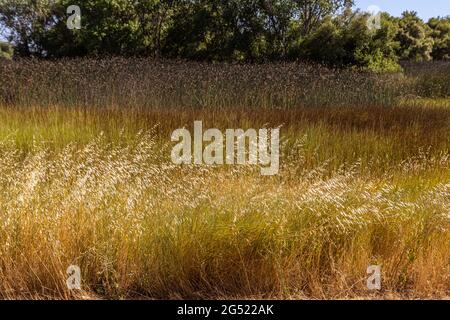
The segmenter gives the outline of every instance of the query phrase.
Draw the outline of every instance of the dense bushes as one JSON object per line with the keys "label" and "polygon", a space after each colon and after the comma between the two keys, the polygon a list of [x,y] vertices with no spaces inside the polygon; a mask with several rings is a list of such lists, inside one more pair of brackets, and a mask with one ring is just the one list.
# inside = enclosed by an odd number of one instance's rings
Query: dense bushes
{"label": "dense bushes", "polygon": [[433,59],[440,60],[450,60],[450,19],[434,18],[428,22],[429,27],[430,26],[434,42],[433,46],[432,55]]}
{"label": "dense bushes", "polygon": [[399,71],[400,67],[397,63],[397,58],[394,51],[395,44],[394,39],[397,30],[395,24],[392,23],[387,15],[383,17],[380,29],[374,30],[370,30],[367,26],[368,15],[355,14],[347,19],[329,19],[320,26],[317,31],[313,33],[300,44],[298,56],[304,57],[309,60],[331,65],[344,66],[351,65],[372,71]]}
{"label": "dense bushes", "polygon": [[80,3],[82,28],[78,30],[69,30],[66,25],[68,15],[65,9],[73,3],[67,0],[43,0],[31,2],[22,0],[0,0],[0,26],[7,26],[9,40],[15,44],[16,55],[52,58],[84,56],[115,55],[178,58],[208,61],[236,61],[259,62],[271,60],[308,60],[334,66],[353,66],[372,71],[399,71],[398,60],[444,60],[450,58],[450,18],[433,18],[426,24],[413,12],[405,12],[401,18],[394,18],[385,13],[381,14],[380,29],[368,28],[369,15],[351,10],[353,2],[348,0],[178,0],[129,1],[125,0],[86,0]]}
{"label": "dense bushes", "polygon": [[2,42],[0,42],[0,59],[3,58],[9,59],[11,58],[13,54],[13,50],[11,46],[9,44]]}

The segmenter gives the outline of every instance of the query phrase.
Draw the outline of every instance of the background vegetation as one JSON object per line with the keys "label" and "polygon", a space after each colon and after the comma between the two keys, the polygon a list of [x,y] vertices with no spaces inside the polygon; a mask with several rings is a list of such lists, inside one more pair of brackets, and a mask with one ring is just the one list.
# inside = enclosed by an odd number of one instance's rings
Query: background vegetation
{"label": "background vegetation", "polygon": [[335,66],[353,65],[375,71],[398,71],[398,60],[448,60],[450,56],[450,21],[449,17],[435,18],[425,23],[413,12],[405,12],[401,18],[390,17],[387,13],[382,13],[380,28],[372,30],[368,26],[369,15],[361,12],[352,12],[352,0],[153,0],[139,1],[117,0],[90,0],[80,1],[82,16],[82,28],[78,30],[69,30],[66,25],[67,17],[66,8],[74,3],[66,0],[0,0],[0,26],[6,27],[5,34],[14,45],[16,55],[52,58],[101,55],[145,56],[215,61],[237,61],[258,62],[272,60],[307,60]]}

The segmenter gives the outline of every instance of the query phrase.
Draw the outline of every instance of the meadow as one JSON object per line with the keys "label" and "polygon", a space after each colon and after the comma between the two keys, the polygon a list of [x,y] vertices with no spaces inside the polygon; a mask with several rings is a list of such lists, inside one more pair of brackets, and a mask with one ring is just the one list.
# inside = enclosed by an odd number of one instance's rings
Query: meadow
{"label": "meadow", "polygon": [[[378,74],[297,63],[235,64],[114,58],[47,61],[27,59],[0,62],[0,298],[55,299],[187,298],[198,299],[234,298],[313,299],[366,298],[449,298],[450,130],[450,63],[406,64],[402,73]],[[183,127],[191,128],[196,119],[211,129],[280,127],[281,147],[279,175],[261,176],[258,166],[216,166],[174,165],[170,158],[172,130]],[[381,265],[382,290],[369,290],[366,285],[368,265]],[[66,269],[73,264],[81,268],[81,290],[68,290]]]}

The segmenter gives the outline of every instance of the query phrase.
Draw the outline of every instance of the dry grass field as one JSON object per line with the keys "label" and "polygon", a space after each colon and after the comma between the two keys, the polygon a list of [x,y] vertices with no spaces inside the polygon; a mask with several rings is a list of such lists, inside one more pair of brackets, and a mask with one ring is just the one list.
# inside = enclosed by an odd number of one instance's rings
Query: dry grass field
{"label": "dry grass field", "polygon": [[[301,64],[240,65],[110,58],[56,61],[22,60],[0,61],[0,298],[72,299],[95,298],[191,298],[195,299],[236,298],[315,299],[360,298],[448,298],[450,293],[449,264],[450,164],[450,63],[408,64],[403,74],[373,74]],[[195,120],[202,120],[205,128],[280,128],[280,173],[273,176],[261,176],[258,167],[246,165],[230,166],[176,165],[171,162],[171,131],[183,127],[192,129]],[[382,290],[368,290],[366,283],[368,265],[381,265]],[[81,270],[81,290],[68,290],[66,268],[77,264]]]}

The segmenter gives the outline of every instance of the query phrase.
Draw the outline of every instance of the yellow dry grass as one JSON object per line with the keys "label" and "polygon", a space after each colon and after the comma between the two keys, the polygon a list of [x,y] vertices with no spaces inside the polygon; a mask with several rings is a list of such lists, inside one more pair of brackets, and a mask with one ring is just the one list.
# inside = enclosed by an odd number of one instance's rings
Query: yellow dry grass
{"label": "yellow dry grass", "polygon": [[[0,297],[33,299],[52,298],[266,298],[285,299],[308,298],[448,298],[449,294],[450,133],[450,108],[435,106],[407,106],[387,107],[374,102],[371,106],[361,105],[377,94],[368,86],[360,105],[353,105],[350,98],[348,106],[281,106],[273,99],[262,108],[242,106],[244,97],[250,97],[254,92],[244,86],[235,96],[224,88],[222,99],[214,98],[202,107],[166,107],[171,101],[157,100],[161,105],[145,106],[136,98],[134,107],[121,105],[111,92],[109,105],[93,107],[72,105],[56,98],[62,92],[56,84],[54,90],[43,85],[40,94],[47,94],[49,103],[27,105],[38,96],[15,97],[0,107]],[[279,175],[264,178],[256,166],[176,166],[170,160],[170,132],[180,127],[191,127],[194,120],[203,120],[205,127],[240,128],[281,127],[281,166]],[[368,265],[381,265],[383,289],[371,292],[366,286]],[[70,264],[81,267],[82,291],[68,290],[66,269]],[[236,78],[243,80],[258,66],[217,67],[229,77],[234,72],[241,72]],[[69,91],[74,100],[108,100],[104,93],[84,97],[85,89]],[[174,84],[190,77],[180,64],[165,66],[176,74]],[[195,85],[195,78],[172,104],[181,102]],[[3,97],[23,89],[2,87]],[[290,104],[300,97],[289,90]],[[264,86],[275,86],[264,73]],[[137,86],[153,88],[148,79]],[[200,74],[201,66],[186,65]],[[335,99],[338,89],[332,92],[326,99]],[[136,82],[145,73],[135,75]]]}

